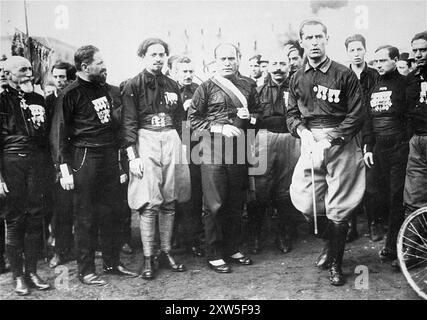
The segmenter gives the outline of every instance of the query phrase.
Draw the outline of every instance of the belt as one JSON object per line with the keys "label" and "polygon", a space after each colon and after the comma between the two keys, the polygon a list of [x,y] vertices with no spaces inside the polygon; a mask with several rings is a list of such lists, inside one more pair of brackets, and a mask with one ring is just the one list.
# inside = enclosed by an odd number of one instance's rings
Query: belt
{"label": "belt", "polygon": [[156,130],[166,128],[173,128],[173,124],[172,117],[168,114],[161,112],[163,113],[152,114],[144,116],[141,121],[140,128],[152,130]]}

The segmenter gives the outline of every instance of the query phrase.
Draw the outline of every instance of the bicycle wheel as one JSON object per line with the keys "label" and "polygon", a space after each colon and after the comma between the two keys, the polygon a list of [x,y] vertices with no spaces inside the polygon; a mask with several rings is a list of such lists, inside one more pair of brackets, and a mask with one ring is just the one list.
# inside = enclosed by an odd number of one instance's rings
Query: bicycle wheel
{"label": "bicycle wheel", "polygon": [[413,290],[421,297],[427,301],[427,207],[423,207],[410,214],[405,220],[399,232],[397,244],[397,254],[401,270]]}

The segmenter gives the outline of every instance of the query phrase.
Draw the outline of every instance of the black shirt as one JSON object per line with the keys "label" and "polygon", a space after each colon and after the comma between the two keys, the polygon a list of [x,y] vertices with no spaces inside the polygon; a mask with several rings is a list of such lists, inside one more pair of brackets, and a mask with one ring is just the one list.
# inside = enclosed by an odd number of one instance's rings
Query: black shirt
{"label": "black shirt", "polygon": [[[143,118],[150,115],[162,112],[168,114],[172,117],[175,129],[181,134],[182,122],[185,118],[185,114],[182,103],[178,86],[176,82],[164,75],[160,74],[156,76],[145,70],[136,76],[128,81],[125,86],[122,95],[123,110],[122,108],[121,147],[126,148],[136,144],[138,135],[138,129],[142,128],[143,122]],[[172,103],[167,103],[165,96],[167,94],[175,94],[177,97],[177,101]]]}
{"label": "black shirt", "polygon": [[286,104],[288,100],[289,90],[289,85],[287,79],[279,85],[274,82],[271,77],[268,77],[265,84],[257,88],[261,105],[262,113],[262,119],[257,123],[257,128],[266,129],[272,132],[286,133],[289,132],[286,125]]}
{"label": "black shirt", "polygon": [[51,141],[52,154],[55,164],[69,163],[67,150],[69,143],[77,147],[99,147],[114,146],[116,142],[112,114],[112,100],[108,92],[107,87],[98,83],[85,81],[79,77],[77,80],[65,88],[63,92],[59,95],[56,108],[55,108],[50,137]]}
{"label": "black shirt", "polygon": [[44,97],[34,92],[30,93],[24,93],[9,86],[0,94],[0,119],[1,131],[0,135],[1,153],[27,153],[38,150],[43,150],[48,151],[48,137],[46,113]]}
{"label": "black shirt", "polygon": [[408,115],[410,119],[415,134],[420,135],[427,135],[427,67],[419,68],[408,74],[407,79],[408,85],[406,91],[408,102]]}
{"label": "black shirt", "polygon": [[290,85],[289,100],[287,111],[287,124],[290,131],[293,135],[298,136],[297,132],[297,128],[323,128],[327,127],[335,129],[328,134],[333,141],[338,138],[342,139],[346,142],[350,141],[360,130],[366,115],[366,108],[363,107],[362,90],[356,75],[348,68],[338,63],[327,58],[322,64],[315,68],[311,67],[308,62],[292,76]]}
{"label": "black shirt", "polygon": [[[377,83],[372,90],[369,100],[369,117],[366,122],[370,122],[371,131],[367,137],[364,133],[363,141],[367,146],[367,151],[371,151],[375,136],[382,136],[400,134],[398,133],[406,134],[406,118],[407,110],[406,95],[405,93],[407,85],[406,78],[398,73],[397,69],[389,73],[380,76]],[[369,136],[373,134],[373,138]]]}

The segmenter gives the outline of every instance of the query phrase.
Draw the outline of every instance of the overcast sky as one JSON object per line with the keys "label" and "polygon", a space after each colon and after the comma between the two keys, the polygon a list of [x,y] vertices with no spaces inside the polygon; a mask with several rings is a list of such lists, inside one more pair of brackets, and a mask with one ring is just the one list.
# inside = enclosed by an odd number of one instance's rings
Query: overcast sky
{"label": "overcast sky", "polygon": [[[427,29],[427,6],[425,0],[411,1],[345,1],[341,3],[333,1],[325,5],[330,7],[337,3],[337,8],[322,8],[315,14],[312,9],[313,4],[309,1],[148,1],[28,1],[28,21],[30,35],[54,37],[77,47],[86,44],[94,44],[102,50],[107,63],[110,83],[117,83],[138,73],[142,66],[136,54],[137,45],[147,36],[159,36],[170,44],[172,53],[182,53],[186,46],[190,56],[195,60],[199,70],[203,60],[208,61],[212,59],[212,49],[221,41],[239,42],[243,53],[242,70],[246,70],[246,59],[254,53],[254,41],[257,40],[257,52],[265,54],[276,48],[280,34],[287,30],[290,24],[295,31],[303,19],[314,17],[320,18],[327,24],[330,37],[328,56],[342,62],[346,61],[344,40],[349,34],[360,33],[366,36],[368,44],[368,58],[372,56],[373,49],[382,44],[392,44],[409,51],[410,39],[416,33]],[[0,0],[1,20],[1,36],[13,34],[15,27],[25,32],[24,6],[22,0],[8,1]],[[68,23],[59,23],[64,7],[68,14]],[[321,1],[314,5],[318,7],[326,1]],[[0,48],[2,52],[9,52],[7,48]]]}

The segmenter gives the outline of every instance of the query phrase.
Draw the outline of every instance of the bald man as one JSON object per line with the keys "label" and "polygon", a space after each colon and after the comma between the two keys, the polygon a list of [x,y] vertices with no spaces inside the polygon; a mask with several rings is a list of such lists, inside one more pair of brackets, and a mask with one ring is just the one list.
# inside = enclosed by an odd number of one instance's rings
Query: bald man
{"label": "bald man", "polygon": [[[290,134],[286,125],[286,107],[289,89],[288,77],[289,69],[289,59],[281,49],[269,55],[269,76],[264,84],[257,88],[263,112],[262,120],[258,121],[257,128],[267,130],[267,142],[266,146],[267,160],[267,171],[261,175],[254,176],[256,195],[256,200],[248,203],[248,213],[250,233],[252,237],[251,250],[254,255],[260,251],[260,235],[264,214],[271,201],[278,210],[278,225],[276,231],[276,245],[281,253],[288,253],[292,248],[292,239],[295,227],[294,218],[296,211],[289,198],[289,187],[291,183],[292,174],[300,154],[300,141]],[[256,144],[255,148],[258,153],[263,146]]]}
{"label": "bald man", "polygon": [[[244,191],[243,187],[247,178],[247,168],[245,163],[240,163],[237,158],[237,137],[245,134],[247,128],[256,123],[260,106],[258,96],[251,80],[238,74],[240,55],[238,48],[231,44],[221,44],[215,48],[214,53],[217,68],[214,76],[199,86],[194,94],[189,111],[189,118],[192,129],[203,133],[203,139],[200,144],[203,155],[201,163],[202,186],[204,199],[206,252],[209,267],[219,273],[231,273],[231,268],[223,259],[242,265],[252,265],[252,260],[240,251],[241,216],[243,207]],[[223,153],[222,145],[233,146]],[[214,139],[223,143],[213,143]]]}
{"label": "bald man", "polygon": [[48,133],[46,129],[45,103],[43,97],[33,92],[32,77],[33,79],[32,66],[28,60],[19,56],[13,56],[4,63],[4,70],[8,79],[8,84],[1,94],[0,113],[1,130],[0,137],[1,152],[0,181],[0,197],[5,198],[1,213],[6,222],[7,229],[6,242],[6,249],[15,283],[15,292],[19,295],[29,295],[29,286],[39,290],[47,290],[50,286],[37,275],[37,253],[41,245],[42,233],[42,223],[45,212],[43,200],[45,196],[46,185],[45,176],[46,169],[44,160],[49,153],[48,144]]}

